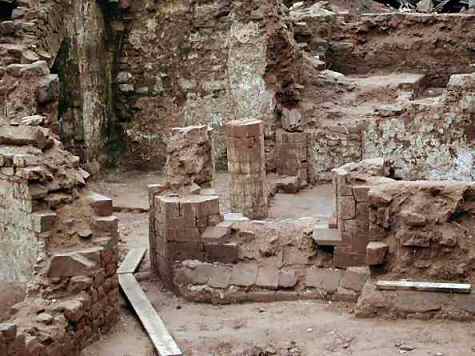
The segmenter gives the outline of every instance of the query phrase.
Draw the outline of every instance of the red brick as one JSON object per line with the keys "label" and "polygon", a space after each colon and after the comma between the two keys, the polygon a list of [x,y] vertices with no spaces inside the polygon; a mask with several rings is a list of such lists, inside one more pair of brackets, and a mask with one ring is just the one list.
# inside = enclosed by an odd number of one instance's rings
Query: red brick
{"label": "red brick", "polygon": [[97,216],[109,216],[113,214],[113,206],[112,199],[102,195],[92,192],[90,192],[87,197],[89,203],[94,212]]}

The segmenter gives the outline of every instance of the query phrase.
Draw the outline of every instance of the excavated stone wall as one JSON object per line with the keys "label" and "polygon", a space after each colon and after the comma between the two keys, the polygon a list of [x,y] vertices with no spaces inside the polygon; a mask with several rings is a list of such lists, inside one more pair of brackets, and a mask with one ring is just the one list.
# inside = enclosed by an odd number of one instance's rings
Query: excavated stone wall
{"label": "excavated stone wall", "polygon": [[[14,305],[4,303],[11,300],[8,296],[12,291],[0,290],[0,299],[3,303],[0,328],[0,355],[79,355],[81,349],[108,329],[116,322],[118,315],[118,285],[115,273],[119,256],[117,251],[118,233],[118,219],[112,215],[112,200],[86,191],[85,186],[89,173],[79,168],[80,158],[66,151],[53,133],[48,129],[38,126],[38,120],[29,120],[28,124],[0,125],[0,194],[2,198],[0,212],[0,285],[23,289],[24,300]],[[41,122],[45,117],[37,115]]]}
{"label": "excavated stone wall", "polygon": [[472,31],[465,31],[475,25],[475,14],[436,14],[387,13],[386,14],[364,14],[357,17],[341,18],[335,24],[328,40],[324,45],[328,47],[326,59],[331,68],[342,73],[364,74],[377,71],[394,72],[412,72],[426,74],[430,83],[434,86],[444,87],[451,75],[457,73],[465,73],[473,71],[473,50],[475,43],[475,36]]}
{"label": "excavated stone wall", "polygon": [[369,235],[371,240],[385,243],[389,248],[385,257],[381,263],[384,267],[384,272],[388,273],[396,278],[414,278],[447,281],[468,281],[473,282],[472,272],[473,268],[474,239],[471,232],[473,223],[474,188],[472,183],[421,181],[413,182],[398,182],[370,188],[369,197],[369,214],[370,224]]}
{"label": "excavated stone wall", "polygon": [[[122,97],[126,98],[120,114],[128,122],[127,135],[130,163],[159,169],[163,164],[166,141],[170,127],[203,124],[216,128],[216,150],[218,168],[226,167],[224,133],[223,126],[228,121],[245,118],[262,119],[270,128],[273,124],[274,109],[279,101],[289,99],[283,92],[291,93],[294,80],[293,68],[298,54],[291,44],[292,39],[283,26],[279,1],[272,0],[261,2],[248,0],[243,2],[218,1],[202,4],[179,1],[154,4],[150,1],[133,3],[130,13],[131,21],[121,58],[122,77],[127,79],[128,88],[122,87]],[[268,129],[265,137],[273,143],[274,130]],[[285,65],[290,75],[283,75],[279,72]]]}
{"label": "excavated stone wall", "polygon": [[473,120],[475,116],[474,102],[475,90],[475,74],[452,75],[444,94],[435,101],[407,103],[401,113],[393,116],[379,117],[370,122],[365,132],[364,149],[364,158],[381,157],[393,161],[394,175],[399,178],[411,180],[418,179],[440,180],[449,179],[471,181],[474,176],[474,148],[472,143],[473,131]]}

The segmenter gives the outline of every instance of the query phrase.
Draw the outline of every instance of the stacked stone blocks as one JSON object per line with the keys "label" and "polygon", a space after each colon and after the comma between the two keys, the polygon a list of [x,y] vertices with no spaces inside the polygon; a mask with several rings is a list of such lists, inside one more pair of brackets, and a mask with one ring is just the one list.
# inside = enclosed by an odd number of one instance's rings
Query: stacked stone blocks
{"label": "stacked stone blocks", "polygon": [[157,192],[154,196],[153,211],[151,218],[152,227],[150,232],[151,260],[154,268],[168,285],[172,287],[173,271],[173,266],[176,262],[190,259],[231,262],[237,258],[238,248],[236,244],[229,243],[228,238],[230,234],[229,227],[222,223],[223,219],[219,209],[219,197],[212,195],[188,195],[180,196],[176,194],[166,192],[161,195]]}
{"label": "stacked stone blocks", "polygon": [[275,161],[277,173],[282,176],[286,176],[297,177],[299,189],[305,187],[309,182],[309,169],[308,148],[310,141],[310,134],[306,132],[290,132],[283,130],[277,130],[276,135],[276,157]]}
{"label": "stacked stone blocks", "polygon": [[268,198],[266,190],[265,181],[266,174],[265,167],[264,132],[263,122],[259,120],[236,120],[227,123],[226,128],[228,160],[228,169],[231,175],[231,185],[230,190],[231,208],[236,212],[240,212],[252,219],[262,219],[268,217]]}

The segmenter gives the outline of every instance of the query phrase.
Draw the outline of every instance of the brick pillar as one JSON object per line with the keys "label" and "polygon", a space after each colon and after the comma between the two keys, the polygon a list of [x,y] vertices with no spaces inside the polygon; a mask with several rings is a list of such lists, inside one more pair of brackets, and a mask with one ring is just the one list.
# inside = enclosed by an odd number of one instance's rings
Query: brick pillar
{"label": "brick pillar", "polygon": [[218,196],[193,195],[179,196],[174,194],[155,195],[150,220],[150,259],[153,267],[158,273],[166,285],[172,286],[173,274],[173,262],[191,259],[204,260],[205,254],[203,241],[201,236],[208,226],[214,226],[222,221],[219,209],[219,200]]}
{"label": "brick pillar", "polygon": [[231,177],[231,187],[230,191],[231,207],[234,212],[241,212],[246,216],[253,219],[262,219],[268,217],[268,201],[265,186],[265,176],[266,178],[265,165],[264,132],[263,122],[259,120],[251,120],[237,121],[228,122],[226,126],[228,166]]}
{"label": "brick pillar", "polygon": [[180,128],[172,128],[167,147],[167,156],[166,173],[168,182],[172,188],[178,188],[195,183],[202,187],[207,188],[212,186],[214,178],[215,166],[213,150],[213,144],[210,133],[211,131],[206,125],[199,126],[191,126]]}
{"label": "brick pillar", "polygon": [[276,133],[276,167],[278,175],[289,176],[293,176],[298,177],[299,187],[305,187],[308,183],[308,162],[307,155],[309,138],[309,134],[305,132],[289,132],[282,130],[278,130]]}

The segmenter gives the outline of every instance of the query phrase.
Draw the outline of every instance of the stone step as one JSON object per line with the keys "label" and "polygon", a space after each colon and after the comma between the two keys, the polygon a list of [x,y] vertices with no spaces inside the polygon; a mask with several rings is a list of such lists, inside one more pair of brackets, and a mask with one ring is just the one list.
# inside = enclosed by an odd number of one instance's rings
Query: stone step
{"label": "stone step", "polygon": [[318,224],[314,227],[313,234],[313,238],[317,245],[322,246],[338,246],[342,241],[340,234],[338,229],[331,229],[328,224]]}

